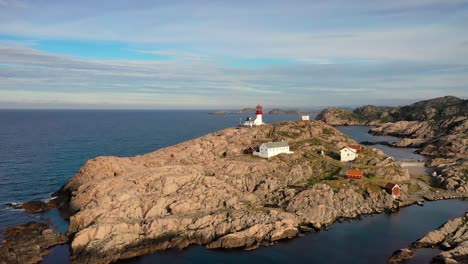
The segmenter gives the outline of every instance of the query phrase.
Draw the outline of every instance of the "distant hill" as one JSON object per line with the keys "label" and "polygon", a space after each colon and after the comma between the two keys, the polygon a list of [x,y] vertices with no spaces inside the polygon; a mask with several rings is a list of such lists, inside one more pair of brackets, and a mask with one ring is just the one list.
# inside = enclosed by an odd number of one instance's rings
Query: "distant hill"
{"label": "distant hill", "polygon": [[[282,115],[296,115],[309,114],[316,113],[316,111],[310,111],[295,109],[282,109],[276,108],[269,111],[270,112],[266,112],[263,114]],[[255,114],[257,109],[253,108],[244,108],[238,111],[218,111],[210,112],[209,114],[217,115],[234,114]]]}
{"label": "distant hill", "polygon": [[316,120],[321,120],[332,125],[374,125],[388,122],[407,121],[439,120],[454,116],[468,116],[468,100],[459,98],[452,96],[446,96],[428,100],[420,101],[407,106],[393,107],[368,105],[356,108],[353,111],[345,109],[335,108],[328,108],[324,110],[317,116]]}
{"label": "distant hill", "polygon": [[296,109],[280,109],[276,108],[269,111],[268,114],[285,115],[303,115],[307,114],[316,113],[315,111],[308,111]]}

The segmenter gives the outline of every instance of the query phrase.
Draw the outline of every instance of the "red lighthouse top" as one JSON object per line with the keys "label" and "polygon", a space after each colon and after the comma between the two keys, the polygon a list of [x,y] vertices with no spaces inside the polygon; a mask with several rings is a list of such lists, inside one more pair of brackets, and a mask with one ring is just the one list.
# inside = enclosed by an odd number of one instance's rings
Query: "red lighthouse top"
{"label": "red lighthouse top", "polygon": [[259,104],[259,105],[256,106],[256,114],[258,115],[262,115],[263,113],[263,106]]}

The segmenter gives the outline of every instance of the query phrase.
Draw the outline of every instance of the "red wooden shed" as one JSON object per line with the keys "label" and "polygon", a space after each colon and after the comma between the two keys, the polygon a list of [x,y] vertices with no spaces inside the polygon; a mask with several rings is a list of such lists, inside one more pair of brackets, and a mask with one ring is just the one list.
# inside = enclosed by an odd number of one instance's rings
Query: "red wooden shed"
{"label": "red wooden shed", "polygon": [[351,170],[347,170],[346,175],[347,179],[350,179],[361,180],[363,176],[363,171],[356,169],[349,169]]}
{"label": "red wooden shed", "polygon": [[387,192],[395,197],[399,197],[400,195],[401,187],[397,184],[392,183],[388,182],[384,187],[384,188]]}

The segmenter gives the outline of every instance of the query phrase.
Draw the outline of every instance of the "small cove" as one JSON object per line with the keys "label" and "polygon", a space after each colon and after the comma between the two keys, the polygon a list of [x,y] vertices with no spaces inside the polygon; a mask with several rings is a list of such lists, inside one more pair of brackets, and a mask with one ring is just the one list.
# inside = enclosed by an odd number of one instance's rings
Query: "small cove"
{"label": "small cove", "polygon": [[[336,126],[334,127],[359,143],[364,141],[373,142],[387,142],[392,143],[399,140],[399,138],[391,136],[378,136],[367,133],[373,126]],[[393,157],[397,160],[424,160],[427,158],[422,155],[413,152],[419,149],[415,148],[396,148],[385,145],[379,144],[370,146],[382,150],[386,154]]]}

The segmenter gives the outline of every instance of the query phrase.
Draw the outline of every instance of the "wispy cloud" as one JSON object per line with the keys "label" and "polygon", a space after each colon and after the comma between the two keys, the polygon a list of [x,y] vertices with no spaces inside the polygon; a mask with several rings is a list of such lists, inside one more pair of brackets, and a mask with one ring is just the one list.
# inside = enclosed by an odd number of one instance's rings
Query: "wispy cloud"
{"label": "wispy cloud", "polygon": [[120,105],[127,107],[217,107],[253,105],[262,100],[272,105],[297,105],[301,106],[382,102],[388,104],[411,97],[424,98],[449,94],[467,97],[468,75],[468,53],[467,36],[468,0],[463,0],[325,1],[138,1],[30,1],[0,0],[0,106],[49,104],[54,105],[74,105],[116,107]]}
{"label": "wispy cloud", "polygon": [[2,46],[0,50],[0,63],[6,63],[6,66],[0,66],[0,106],[13,103],[30,105],[45,104],[66,104],[75,105],[81,102],[84,107],[97,107],[101,101],[103,107],[163,108],[171,107],[186,108],[207,108],[236,107],[254,104],[261,101],[277,106],[297,105],[304,106],[338,104],[362,104],[376,99],[389,102],[415,95],[419,98],[429,95],[443,95],[447,93],[466,96],[468,65],[408,63],[391,62],[374,64],[298,64],[255,69],[249,68],[243,69],[221,66],[206,62],[168,61],[98,61],[82,60],[76,57],[51,54],[26,47],[12,47]]}

